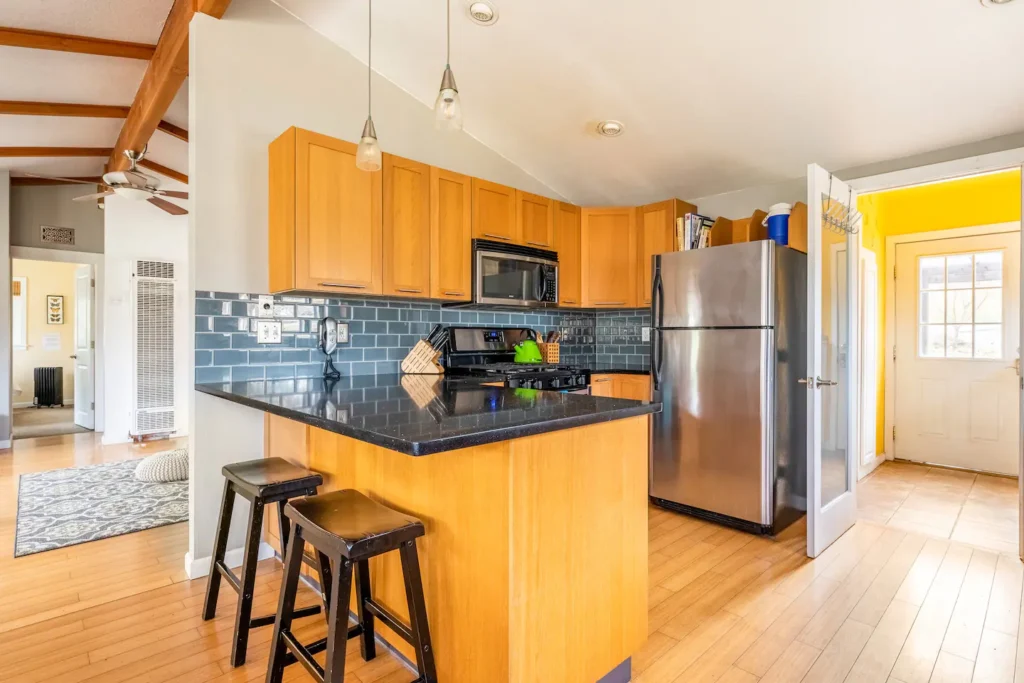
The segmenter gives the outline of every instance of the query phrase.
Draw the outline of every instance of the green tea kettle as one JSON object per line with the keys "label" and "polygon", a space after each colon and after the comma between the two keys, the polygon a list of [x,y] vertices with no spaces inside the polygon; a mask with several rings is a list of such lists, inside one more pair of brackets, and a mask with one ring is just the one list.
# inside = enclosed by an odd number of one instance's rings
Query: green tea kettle
{"label": "green tea kettle", "polygon": [[543,361],[540,349],[536,341],[532,339],[524,339],[513,346],[515,354],[514,359],[514,363],[542,363]]}

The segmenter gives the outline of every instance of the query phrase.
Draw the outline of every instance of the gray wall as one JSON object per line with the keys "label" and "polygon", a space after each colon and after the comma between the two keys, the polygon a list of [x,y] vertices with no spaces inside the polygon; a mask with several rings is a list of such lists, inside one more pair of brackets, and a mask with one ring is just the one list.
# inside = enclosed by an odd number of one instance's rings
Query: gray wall
{"label": "gray wall", "polygon": [[12,428],[12,392],[10,392],[12,373],[11,318],[11,288],[10,229],[10,176],[8,171],[0,169],[0,249],[6,256],[0,259],[0,386],[8,387],[8,391],[0,391],[0,446],[9,448]]}
{"label": "gray wall", "polygon": [[[76,202],[71,199],[95,191],[94,186],[82,185],[58,185],[54,186],[19,186],[11,188],[10,219],[11,246],[44,248],[95,253],[104,253],[104,212],[98,208],[95,201]],[[76,230],[76,244],[67,246],[41,242],[40,235],[40,225],[72,228]]]}

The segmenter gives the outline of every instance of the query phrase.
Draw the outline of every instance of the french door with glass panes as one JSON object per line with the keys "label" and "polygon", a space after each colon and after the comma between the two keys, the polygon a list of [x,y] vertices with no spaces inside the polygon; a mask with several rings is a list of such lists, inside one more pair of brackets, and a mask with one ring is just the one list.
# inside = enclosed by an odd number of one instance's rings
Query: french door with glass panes
{"label": "french door with glass panes", "polygon": [[895,315],[895,458],[1011,475],[1017,475],[1018,456],[1019,408],[1018,404],[1020,231],[1012,231],[896,244]]}

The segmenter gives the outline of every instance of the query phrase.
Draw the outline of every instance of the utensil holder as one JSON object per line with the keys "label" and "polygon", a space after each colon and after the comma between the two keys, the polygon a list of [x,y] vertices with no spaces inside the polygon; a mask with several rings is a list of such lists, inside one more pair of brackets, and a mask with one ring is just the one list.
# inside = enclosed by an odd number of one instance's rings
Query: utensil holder
{"label": "utensil holder", "polygon": [[434,375],[443,374],[444,370],[438,361],[441,352],[435,349],[424,340],[420,340],[409,352],[401,364],[401,371],[406,374],[423,374]]}
{"label": "utensil holder", "polygon": [[544,363],[555,364],[560,362],[560,344],[555,342],[556,343],[538,343],[538,347],[540,348],[542,359]]}

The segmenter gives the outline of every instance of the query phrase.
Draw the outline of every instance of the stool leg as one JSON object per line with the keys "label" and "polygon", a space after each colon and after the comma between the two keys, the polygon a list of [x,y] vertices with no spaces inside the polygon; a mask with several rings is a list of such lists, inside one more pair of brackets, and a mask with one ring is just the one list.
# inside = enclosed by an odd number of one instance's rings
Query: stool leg
{"label": "stool leg", "polygon": [[282,636],[290,632],[299,580],[305,543],[301,527],[296,526],[286,550],[284,565],[284,573],[281,586],[278,607],[271,644],[271,650],[266,679],[266,683],[282,683],[287,647]]}
{"label": "stool leg", "polygon": [[411,624],[411,630],[415,641],[417,664],[421,683],[437,683],[437,679],[433,653],[430,637],[415,540],[401,544],[400,553]]}
{"label": "stool leg", "polygon": [[245,663],[247,646],[249,635],[259,548],[260,547],[264,505],[261,499],[257,498],[251,502],[251,513],[245,541],[241,580],[240,581],[241,589],[238,599],[235,624],[234,641],[232,649],[231,662],[233,667],[239,667]]}
{"label": "stool leg", "polygon": [[328,619],[328,625],[330,622],[329,611],[331,602],[332,582],[332,571],[329,557],[323,552],[317,551],[318,568],[320,577],[321,596],[324,608],[324,612]]}
{"label": "stool leg", "polygon": [[202,619],[208,621],[215,617],[221,579],[221,575],[217,568],[217,564],[223,561],[225,555],[234,503],[235,495],[231,481],[226,479],[225,482],[219,521],[215,539],[211,562],[211,567],[204,604]]}
{"label": "stool leg", "polygon": [[330,592],[329,623],[326,654],[324,683],[343,683],[344,679],[346,649],[348,636],[349,609],[353,568],[351,561],[346,558],[339,558],[336,571],[332,577],[332,583]]}
{"label": "stool leg", "polygon": [[290,531],[290,523],[284,513],[287,500],[282,500],[277,502],[278,512],[279,528],[281,548],[281,556],[284,557],[288,543]]}
{"label": "stool leg", "polygon": [[375,658],[374,617],[365,604],[372,599],[369,570],[369,564],[367,560],[357,562],[356,569],[356,583],[358,614],[359,622],[362,627],[361,642],[361,653],[364,661],[369,661]]}

